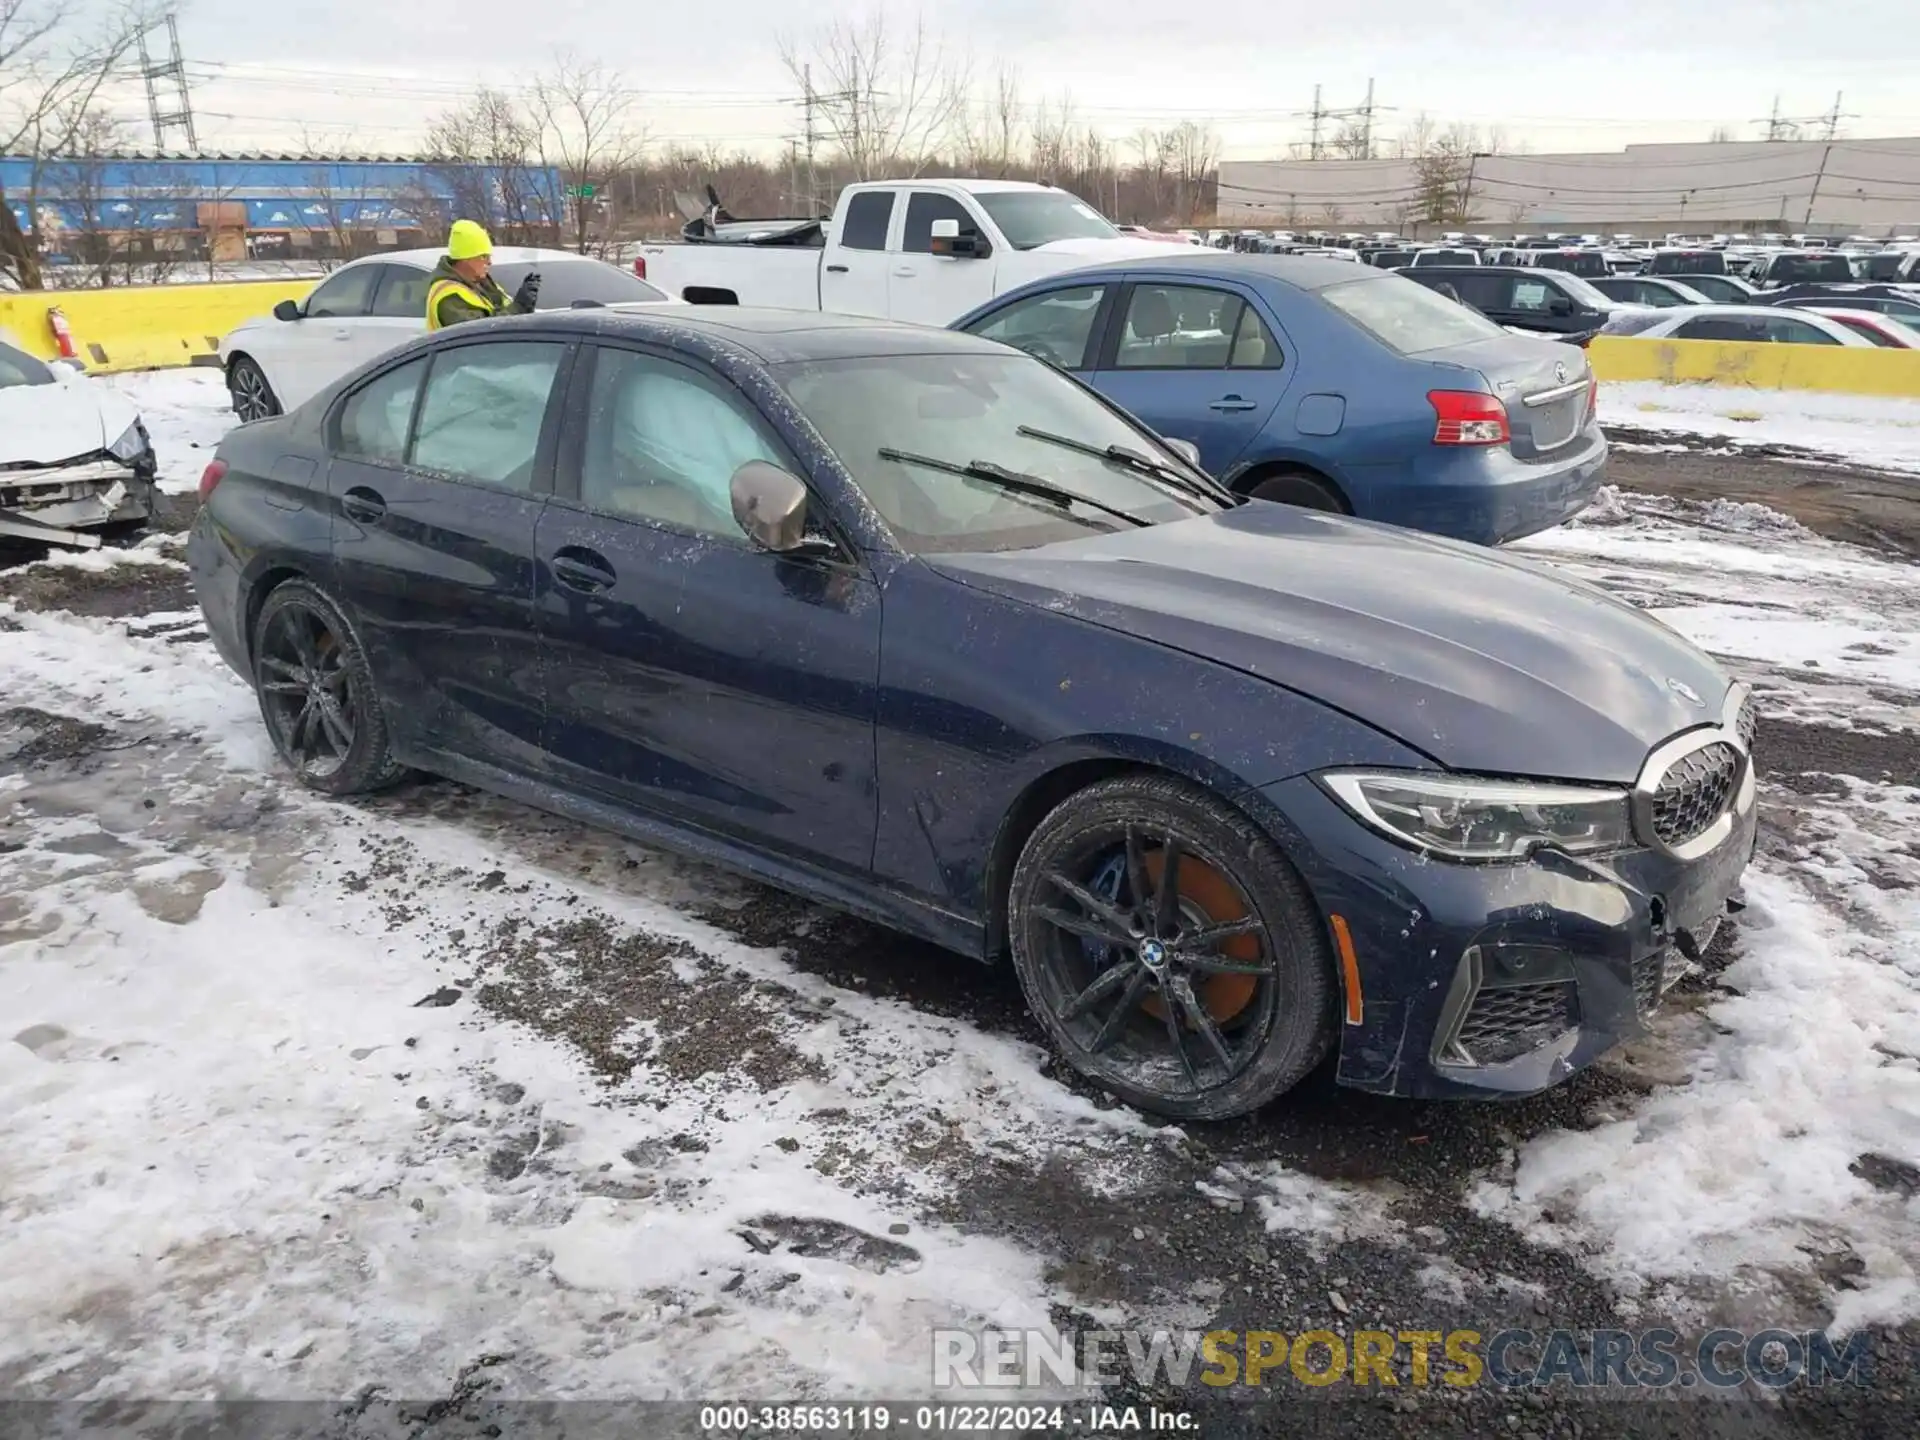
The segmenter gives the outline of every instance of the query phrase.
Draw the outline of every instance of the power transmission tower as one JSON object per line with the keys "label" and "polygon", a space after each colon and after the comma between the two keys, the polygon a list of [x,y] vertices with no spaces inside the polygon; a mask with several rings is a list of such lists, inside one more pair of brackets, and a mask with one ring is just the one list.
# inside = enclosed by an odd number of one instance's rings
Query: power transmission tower
{"label": "power transmission tower", "polygon": [[1311,135],[1309,151],[1309,159],[1317,161],[1323,158],[1321,135],[1322,120],[1327,117],[1321,103],[1321,85],[1316,84],[1311,114]]}
{"label": "power transmission tower", "polygon": [[1797,125],[1780,114],[1780,98],[1776,93],[1770,115],[1754,121],[1755,124],[1763,124],[1767,127],[1766,142],[1780,142],[1796,137]]}
{"label": "power transmission tower", "polygon": [[1362,152],[1360,159],[1372,160],[1373,156],[1374,80],[1369,78],[1366,100],[1359,112],[1361,130]]}
{"label": "power transmission tower", "polygon": [[[184,134],[188,152],[197,155],[199,150],[191,107],[190,91],[178,33],[176,14],[169,13],[138,36],[138,54],[147,97],[156,150],[165,152],[167,132],[177,129]],[[167,33],[168,58],[159,64],[153,60],[147,41],[147,35],[163,27]],[[162,84],[171,80],[171,96],[164,106],[162,99]]]}
{"label": "power transmission tower", "polygon": [[1837,91],[1833,109],[1819,118],[1824,126],[1823,140],[1831,142],[1838,138],[1838,132],[1841,122],[1846,119],[1860,118],[1856,115],[1844,114],[1841,108],[1843,96]]}

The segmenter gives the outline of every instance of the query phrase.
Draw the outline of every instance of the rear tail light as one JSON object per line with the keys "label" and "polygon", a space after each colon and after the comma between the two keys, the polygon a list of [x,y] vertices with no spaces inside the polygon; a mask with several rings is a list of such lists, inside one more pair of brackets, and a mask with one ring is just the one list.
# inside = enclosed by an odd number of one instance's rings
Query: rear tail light
{"label": "rear tail light", "polygon": [[1511,439],[1505,407],[1496,396],[1480,392],[1435,390],[1427,394],[1437,420],[1433,443],[1438,445],[1467,446],[1505,444]]}
{"label": "rear tail light", "polygon": [[228,471],[228,463],[216,458],[205,467],[198,486],[198,498],[203,505],[210,497],[216,487]]}
{"label": "rear tail light", "polygon": [[1589,384],[1589,396],[1586,410],[1585,421],[1590,422],[1596,418],[1597,414],[1598,384],[1597,375],[1590,375]]}
{"label": "rear tail light", "polygon": [[644,256],[637,256],[633,262],[633,272],[638,279],[645,280],[647,276],[647,266]]}

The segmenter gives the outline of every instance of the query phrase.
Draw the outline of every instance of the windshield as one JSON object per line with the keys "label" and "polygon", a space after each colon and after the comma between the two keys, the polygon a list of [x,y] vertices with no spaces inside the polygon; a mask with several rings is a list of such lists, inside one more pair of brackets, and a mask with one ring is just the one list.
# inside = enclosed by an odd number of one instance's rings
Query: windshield
{"label": "windshield", "polygon": [[1656,256],[1650,268],[1653,273],[1682,274],[1708,274],[1717,275],[1726,273],[1726,256],[1721,252],[1699,253],[1669,253]]}
{"label": "windshield", "polygon": [[1571,272],[1557,272],[1559,283],[1564,290],[1584,306],[1598,310],[1609,310],[1617,303],[1585,279]]}
{"label": "windshield", "polygon": [[568,309],[577,299],[609,304],[628,302],[664,302],[667,294],[623,270],[599,260],[583,257],[576,259],[544,260],[528,263],[503,264],[493,267],[492,275],[511,296],[530,272],[540,272],[541,280],[538,308],[544,310]]}
{"label": "windshield", "polygon": [[1061,191],[990,191],[975,194],[972,198],[985,210],[1014,249],[1025,251],[1063,239],[1118,239],[1121,233],[1092,207],[1076,197]]}
{"label": "windshield", "polygon": [[1019,432],[1022,426],[1103,448],[1117,444],[1158,460],[1166,458],[1155,442],[1074,382],[1032,356],[1008,354],[951,353],[794,363],[773,367],[778,382],[830,445],[903,547],[914,553],[971,552],[1021,549],[1127,528],[1125,522],[1090,506],[1063,507],[974,479],[879,455],[883,448],[961,465],[979,461],[1033,477],[1155,524],[1178,520],[1218,508],[1115,463]]}
{"label": "windshield", "polygon": [[0,389],[55,383],[55,377],[51,368],[36,358],[4,343],[0,343]]}
{"label": "windshield", "polygon": [[1388,274],[1378,277],[1336,284],[1319,291],[1320,298],[1399,354],[1415,354],[1504,335],[1502,328],[1465,306],[1404,277]]}

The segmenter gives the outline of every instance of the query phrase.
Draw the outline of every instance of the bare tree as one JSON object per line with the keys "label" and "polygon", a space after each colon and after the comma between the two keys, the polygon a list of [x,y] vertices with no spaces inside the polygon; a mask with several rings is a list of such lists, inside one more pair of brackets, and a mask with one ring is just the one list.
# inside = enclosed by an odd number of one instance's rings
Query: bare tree
{"label": "bare tree", "polygon": [[[37,228],[39,179],[48,160],[71,149],[82,126],[96,113],[99,94],[154,19],[147,0],[124,0],[95,6],[84,0],[0,0],[0,154],[26,157],[31,163],[26,205],[30,229]],[[38,289],[44,285],[35,239],[19,227],[4,188],[0,185],[0,270],[10,271],[21,288]]]}
{"label": "bare tree", "polygon": [[1003,64],[996,72],[992,86],[981,101],[977,117],[972,108],[964,105],[959,116],[957,143],[961,165],[975,177],[1007,178],[1017,163],[1017,152],[1023,124],[1019,74],[1015,68]]}
{"label": "bare tree", "polygon": [[1181,222],[1189,224],[1200,210],[1214,208],[1206,193],[1209,186],[1217,186],[1219,140],[1213,132],[1192,121],[1184,121],[1167,133],[1167,148],[1177,186],[1177,206]]}
{"label": "bare tree", "polygon": [[1723,144],[1733,142],[1736,138],[1732,127],[1721,125],[1713,128],[1708,137],[1708,144]]}
{"label": "bare tree", "polygon": [[425,184],[446,193],[453,218],[466,217],[500,222],[507,236],[524,242],[557,241],[564,199],[548,176],[536,167],[540,127],[509,94],[482,86],[467,102],[437,115],[427,128]]}
{"label": "bare tree", "polygon": [[1418,115],[1400,139],[1401,155],[1412,162],[1415,189],[1406,208],[1406,220],[1435,223],[1465,223],[1473,218],[1473,187],[1476,157],[1504,152],[1509,142],[1499,129],[1484,136],[1474,126],[1456,123],[1440,131],[1425,114]]}
{"label": "bare tree", "polygon": [[571,205],[573,245],[581,253],[586,253],[593,220],[606,201],[602,193],[614,176],[630,168],[644,150],[646,137],[633,115],[637,97],[616,71],[564,51],[557,56],[553,69],[534,81],[531,108],[535,129],[535,151],[544,169],[558,171]]}
{"label": "bare tree", "polygon": [[1369,127],[1352,120],[1342,122],[1329,143],[1329,148],[1334,156],[1349,159],[1372,159],[1372,133]]}
{"label": "bare tree", "polygon": [[953,53],[917,19],[909,30],[896,31],[878,9],[861,21],[834,21],[804,37],[782,37],[778,44],[781,61],[797,85],[804,87],[856,182],[923,173],[930,160],[947,144],[964,109],[970,75],[964,58]]}

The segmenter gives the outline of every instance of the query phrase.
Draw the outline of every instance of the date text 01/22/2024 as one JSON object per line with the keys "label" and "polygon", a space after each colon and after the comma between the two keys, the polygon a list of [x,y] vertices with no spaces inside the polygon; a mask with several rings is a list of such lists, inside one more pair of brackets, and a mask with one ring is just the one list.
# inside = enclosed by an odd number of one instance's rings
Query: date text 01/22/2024
{"label": "date text 01/22/2024", "polygon": [[1198,1434],[1198,1419],[1183,1410],[1158,1407],[1089,1403],[1042,1405],[975,1404],[899,1405],[875,1404],[727,1405],[701,1408],[701,1432],[715,1436],[755,1436],[890,1433],[906,1435],[1052,1433],[1096,1436],[1144,1433]]}

